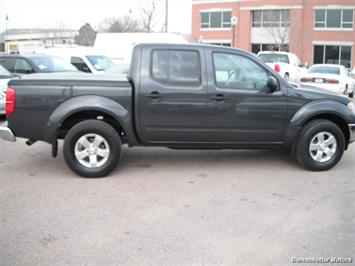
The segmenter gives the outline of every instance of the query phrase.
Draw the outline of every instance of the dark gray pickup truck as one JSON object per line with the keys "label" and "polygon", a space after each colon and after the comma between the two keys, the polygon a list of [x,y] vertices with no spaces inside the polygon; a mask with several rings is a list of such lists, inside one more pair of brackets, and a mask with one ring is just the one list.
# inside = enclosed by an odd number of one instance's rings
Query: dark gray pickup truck
{"label": "dark gray pickup truck", "polygon": [[164,146],[172,148],[211,149],[287,148],[303,167],[312,170],[328,170],[338,163],[350,143],[354,140],[355,120],[354,105],[349,98],[305,88],[295,88],[275,73],[254,55],[241,50],[214,46],[161,44],[141,44],[134,48],[131,68],[129,76],[114,76],[78,74],[36,74],[12,80],[9,84],[6,103],[7,121],[0,129],[0,135],[3,139],[15,141],[17,137],[29,139],[26,143],[30,145],[37,141],[43,141],[52,145],[52,155],[56,157],[58,139],[64,139],[64,158],[69,167],[77,174],[86,177],[98,177],[107,175],[115,168],[120,159],[123,144],[130,146]]}

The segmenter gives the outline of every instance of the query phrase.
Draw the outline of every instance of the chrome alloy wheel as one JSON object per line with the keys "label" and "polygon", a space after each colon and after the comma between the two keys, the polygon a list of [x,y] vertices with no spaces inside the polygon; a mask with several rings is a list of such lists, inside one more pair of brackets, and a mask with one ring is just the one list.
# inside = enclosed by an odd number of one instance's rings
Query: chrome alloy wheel
{"label": "chrome alloy wheel", "polygon": [[332,159],[337,150],[337,141],[333,134],[332,134],[328,132],[320,132],[314,136],[310,142],[309,149],[310,154],[313,160],[322,163],[326,162]]}
{"label": "chrome alloy wheel", "polygon": [[78,139],[75,145],[74,152],[76,158],[79,163],[84,166],[88,168],[97,168],[103,166],[107,161],[109,157],[110,153],[110,148],[106,139],[101,136],[97,134],[88,134],[84,135]]}

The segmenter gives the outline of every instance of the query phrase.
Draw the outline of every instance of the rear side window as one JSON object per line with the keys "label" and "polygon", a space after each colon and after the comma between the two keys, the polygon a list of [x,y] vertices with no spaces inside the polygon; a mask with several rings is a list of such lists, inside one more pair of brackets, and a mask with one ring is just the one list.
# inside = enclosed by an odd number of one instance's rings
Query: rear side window
{"label": "rear side window", "polygon": [[80,71],[88,73],[91,73],[91,71],[83,59],[79,57],[71,57],[71,64],[73,65]]}
{"label": "rear side window", "polygon": [[196,86],[200,85],[201,81],[201,72],[200,57],[198,51],[174,50],[154,50],[152,54],[152,58],[151,71],[152,78],[160,82],[166,83],[170,85],[177,86]]}
{"label": "rear side window", "polygon": [[15,63],[15,73],[24,74],[28,74],[33,72],[33,70],[30,64],[24,59],[18,58]]}
{"label": "rear side window", "polygon": [[1,59],[0,57],[0,65],[1,65],[8,70],[8,71],[13,73],[14,71],[14,66],[15,58],[6,57],[2,57]]}

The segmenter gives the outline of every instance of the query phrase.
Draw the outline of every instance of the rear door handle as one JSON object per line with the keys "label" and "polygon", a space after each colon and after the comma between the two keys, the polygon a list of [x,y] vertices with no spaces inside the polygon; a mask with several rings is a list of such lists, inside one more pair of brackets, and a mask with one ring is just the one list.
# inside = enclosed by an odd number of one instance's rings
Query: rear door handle
{"label": "rear door handle", "polygon": [[160,93],[157,91],[153,91],[153,92],[145,94],[145,96],[154,100],[160,99],[162,97]]}
{"label": "rear door handle", "polygon": [[227,98],[222,94],[218,94],[215,96],[211,96],[210,99],[215,100],[218,102],[223,102],[227,100]]}

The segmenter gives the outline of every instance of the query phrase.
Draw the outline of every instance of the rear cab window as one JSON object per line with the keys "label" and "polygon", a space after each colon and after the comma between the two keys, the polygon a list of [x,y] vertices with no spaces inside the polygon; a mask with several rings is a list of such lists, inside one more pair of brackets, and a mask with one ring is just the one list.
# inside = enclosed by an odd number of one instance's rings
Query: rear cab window
{"label": "rear cab window", "polygon": [[259,54],[259,58],[266,63],[284,63],[288,64],[290,63],[288,55],[284,54],[269,53],[265,53],[263,54]]}

